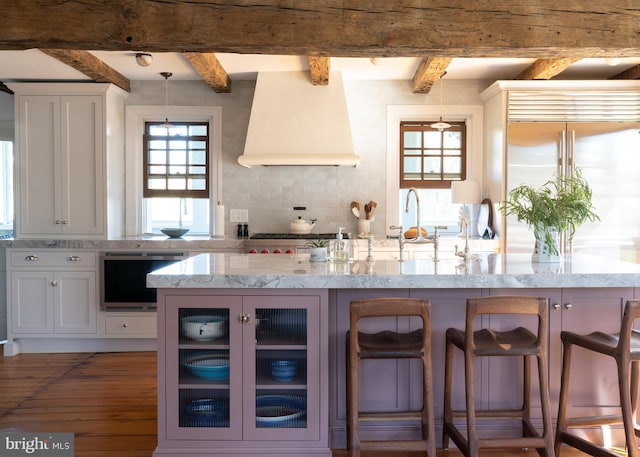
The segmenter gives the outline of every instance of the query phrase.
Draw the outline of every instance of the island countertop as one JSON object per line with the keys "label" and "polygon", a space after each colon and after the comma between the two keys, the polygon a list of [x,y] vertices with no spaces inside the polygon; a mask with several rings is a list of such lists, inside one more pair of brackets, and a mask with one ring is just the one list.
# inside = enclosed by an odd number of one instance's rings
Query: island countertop
{"label": "island countertop", "polygon": [[562,262],[548,264],[531,262],[531,254],[500,254],[488,253],[476,255],[472,260],[465,262],[461,259],[445,259],[435,263],[431,260],[412,259],[401,262],[396,260],[356,261],[350,263],[310,262],[307,254],[288,255],[280,254],[226,254],[200,254],[150,273],[147,277],[147,286],[157,288],[288,288],[343,289],[371,288],[382,289],[405,288],[529,288],[535,287],[554,288],[577,287],[640,287],[640,264],[612,260],[586,255],[565,256]]}

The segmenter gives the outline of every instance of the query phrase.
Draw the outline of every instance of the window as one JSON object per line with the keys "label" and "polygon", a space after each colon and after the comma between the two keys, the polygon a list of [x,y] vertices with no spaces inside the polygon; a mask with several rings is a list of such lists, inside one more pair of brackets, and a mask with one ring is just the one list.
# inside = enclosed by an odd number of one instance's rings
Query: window
{"label": "window", "polygon": [[208,123],[201,122],[181,123],[174,123],[168,128],[161,123],[155,122],[146,122],[144,138],[144,188],[143,193],[145,198],[156,197],[195,198],[209,198],[209,167],[208,152],[209,148]]}
{"label": "window", "polygon": [[451,127],[442,131],[431,128],[432,122],[417,122],[405,121],[400,123],[400,188],[408,188],[413,187],[420,188],[447,189],[451,187],[451,181],[466,180],[466,126],[464,122],[450,122]]}

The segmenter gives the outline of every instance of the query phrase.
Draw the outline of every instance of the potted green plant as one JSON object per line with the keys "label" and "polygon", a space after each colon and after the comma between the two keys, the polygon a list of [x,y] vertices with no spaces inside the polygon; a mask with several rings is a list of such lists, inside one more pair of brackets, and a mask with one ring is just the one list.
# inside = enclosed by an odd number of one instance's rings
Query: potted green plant
{"label": "potted green plant", "polygon": [[306,244],[310,249],[310,261],[314,262],[327,261],[327,241],[322,239],[316,239],[314,240],[309,240]]}
{"label": "potted green plant", "polygon": [[576,169],[572,176],[558,176],[544,183],[541,187],[537,188],[527,185],[520,185],[509,192],[508,199],[500,206],[505,215],[514,215],[518,221],[527,223],[533,230],[536,241],[532,260],[536,262],[558,262],[560,258],[557,242],[558,233],[567,231],[569,241],[573,238],[576,228],[588,220],[593,221],[600,219],[593,210],[591,188],[583,177],[580,170]]}

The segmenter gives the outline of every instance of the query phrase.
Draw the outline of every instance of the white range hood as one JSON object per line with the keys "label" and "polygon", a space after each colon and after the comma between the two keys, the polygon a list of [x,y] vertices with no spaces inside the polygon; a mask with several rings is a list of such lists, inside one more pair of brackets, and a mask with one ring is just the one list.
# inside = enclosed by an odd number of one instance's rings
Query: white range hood
{"label": "white range hood", "polygon": [[248,167],[256,165],[270,166],[299,165],[348,166],[358,166],[360,159],[354,150],[341,72],[331,73],[328,86],[312,86],[308,72],[266,72],[258,74],[246,140],[244,152],[238,159],[239,164]]}

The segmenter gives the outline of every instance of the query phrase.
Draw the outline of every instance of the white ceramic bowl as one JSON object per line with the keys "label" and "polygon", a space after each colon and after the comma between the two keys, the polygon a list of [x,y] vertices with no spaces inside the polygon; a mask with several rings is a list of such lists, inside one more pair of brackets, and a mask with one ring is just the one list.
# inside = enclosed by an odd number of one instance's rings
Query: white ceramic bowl
{"label": "white ceramic bowl", "polygon": [[209,341],[223,336],[226,332],[226,320],[219,316],[203,315],[198,315],[194,316],[189,316],[181,318],[182,334],[186,337],[198,341]]}
{"label": "white ceramic bowl", "polygon": [[189,230],[190,229],[184,228],[162,228],[160,231],[164,234],[171,238],[179,238],[186,234]]}

